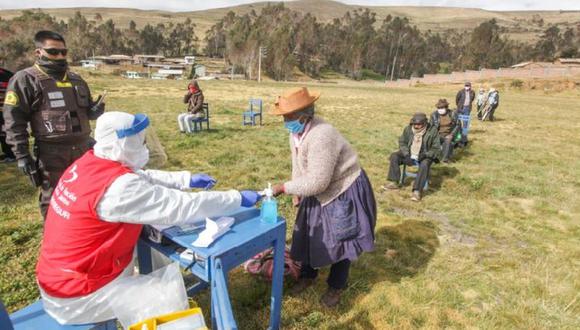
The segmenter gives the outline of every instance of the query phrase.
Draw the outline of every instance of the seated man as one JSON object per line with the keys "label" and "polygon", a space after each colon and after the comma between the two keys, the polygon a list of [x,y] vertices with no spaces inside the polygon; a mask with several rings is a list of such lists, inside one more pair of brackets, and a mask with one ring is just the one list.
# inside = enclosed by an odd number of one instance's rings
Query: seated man
{"label": "seated man", "polygon": [[438,131],[441,145],[442,143],[443,162],[448,163],[453,152],[453,143],[455,138],[460,131],[461,125],[457,117],[457,113],[449,109],[449,105],[446,99],[440,99],[436,105],[437,110],[431,114],[431,125]]}
{"label": "seated man", "polygon": [[495,119],[494,114],[499,105],[499,93],[495,88],[491,88],[487,99],[487,103],[488,103],[490,108],[489,113],[489,120],[492,121]]}
{"label": "seated man", "polygon": [[192,133],[194,130],[193,121],[199,118],[204,118],[205,114],[203,108],[204,96],[202,91],[199,87],[197,80],[193,78],[188,85],[188,93],[184,97],[183,102],[187,104],[187,113],[181,113],[178,117],[178,122],[181,133]]}
{"label": "seated man", "polygon": [[101,322],[115,317],[107,302],[120,278],[132,275],[134,250],[144,224],[173,225],[189,223],[232,212],[241,206],[252,207],[260,198],[255,191],[199,192],[194,193],[182,191],[189,188],[211,188],[216,180],[204,174],[193,175],[189,172],[168,172],[142,169],[148,161],[148,150],[145,144],[145,129],[149,123],[147,116],[140,114],[135,115],[119,112],[107,112],[97,120],[95,134],[96,145],[72,164],[61,177],[50,201],[36,273],[45,311],[62,324],[76,324]]}
{"label": "seated man", "polygon": [[427,116],[423,113],[415,113],[412,118],[409,125],[405,127],[403,132],[399,139],[399,150],[391,154],[389,171],[387,179],[391,182],[382,188],[387,189],[399,189],[399,182],[401,175],[400,165],[405,164],[408,166],[419,165],[418,173],[413,185],[412,196],[412,201],[420,201],[422,197],[422,190],[427,181],[431,164],[440,160],[441,146],[437,130],[428,123]]}

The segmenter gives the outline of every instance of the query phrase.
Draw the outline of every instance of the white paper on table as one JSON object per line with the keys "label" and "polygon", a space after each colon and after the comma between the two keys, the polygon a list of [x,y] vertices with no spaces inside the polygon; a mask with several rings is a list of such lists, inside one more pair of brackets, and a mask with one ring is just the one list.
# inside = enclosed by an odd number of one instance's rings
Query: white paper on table
{"label": "white paper on table", "polygon": [[204,230],[198,236],[197,240],[192,243],[192,246],[197,247],[203,247],[205,248],[212,244],[215,240],[227,232],[234,223],[236,218],[228,217],[221,217],[215,221],[211,220],[210,218],[206,218],[206,225]]}

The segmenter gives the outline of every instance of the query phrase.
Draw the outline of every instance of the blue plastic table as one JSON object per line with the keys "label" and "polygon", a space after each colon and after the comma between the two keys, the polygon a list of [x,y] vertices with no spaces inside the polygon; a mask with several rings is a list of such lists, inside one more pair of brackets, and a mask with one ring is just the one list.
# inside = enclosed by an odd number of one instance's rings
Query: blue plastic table
{"label": "blue plastic table", "polygon": [[274,264],[271,295],[271,311],[269,329],[278,329],[280,324],[281,305],[283,282],[285,240],[286,225],[285,220],[279,216],[278,222],[274,224],[263,223],[260,219],[260,213],[258,209],[242,209],[231,216],[236,219],[229,231],[207,248],[198,248],[191,245],[197,238],[200,231],[189,233],[183,233],[178,230],[163,230],[163,235],[178,245],[193,251],[198,261],[192,262],[180,259],[179,253],[175,250],[176,246],[159,244],[146,239],[140,239],[138,246],[139,269],[143,275],[152,271],[151,260],[151,248],[155,249],[171,259],[179,262],[181,266],[190,270],[200,281],[188,290],[188,295],[192,295],[209,286],[211,291],[211,317],[213,329],[237,329],[228,293],[227,275],[229,271],[255,255],[271,247],[274,247]]}

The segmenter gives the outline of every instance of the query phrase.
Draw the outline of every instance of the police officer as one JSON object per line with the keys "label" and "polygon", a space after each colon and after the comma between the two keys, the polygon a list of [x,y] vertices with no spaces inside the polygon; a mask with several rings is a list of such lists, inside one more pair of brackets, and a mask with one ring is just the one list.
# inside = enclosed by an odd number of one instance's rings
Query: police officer
{"label": "police officer", "polygon": [[0,146],[3,154],[0,157],[0,162],[11,162],[15,161],[15,156],[10,146],[6,142],[6,135],[3,128],[4,122],[2,113],[2,109],[6,93],[6,90],[9,80],[13,75],[13,73],[0,67]]}
{"label": "police officer", "polygon": [[[18,167],[25,175],[29,176],[34,186],[41,186],[39,201],[41,213],[45,217],[53,190],[64,170],[92,146],[91,129],[88,120],[94,120],[104,112],[104,103],[99,100],[93,102],[86,82],[78,75],[68,70],[66,42],[62,36],[52,31],[39,31],[34,38],[37,60],[33,66],[17,72],[10,80],[7,90],[4,107],[4,116],[7,142],[12,145],[18,163]],[[34,138],[34,159],[30,153],[28,139],[29,138],[28,125]]]}

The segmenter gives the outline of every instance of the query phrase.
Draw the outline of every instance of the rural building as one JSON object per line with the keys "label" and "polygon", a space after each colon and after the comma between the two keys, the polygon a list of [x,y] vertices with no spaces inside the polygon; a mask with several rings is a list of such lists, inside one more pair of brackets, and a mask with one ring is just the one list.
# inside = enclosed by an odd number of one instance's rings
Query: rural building
{"label": "rural building", "polygon": [[145,64],[150,63],[161,62],[164,60],[164,56],[160,55],[133,55],[133,60],[135,64]]}
{"label": "rural building", "polygon": [[133,57],[125,55],[110,55],[108,56],[98,56],[92,57],[96,60],[98,60],[106,64],[115,65],[129,65],[133,63]]}

